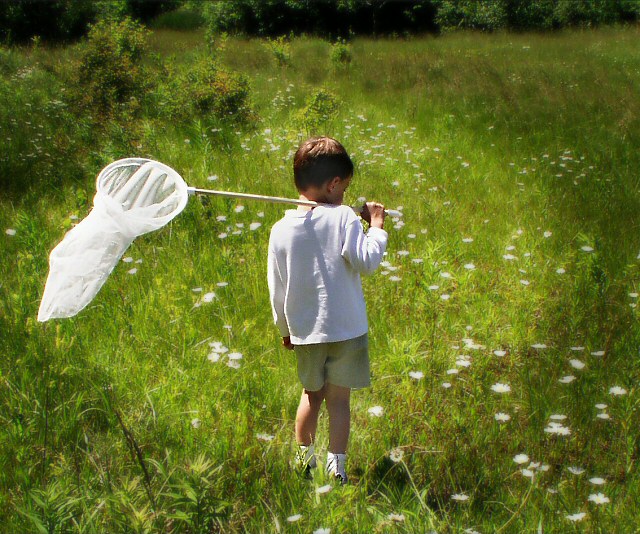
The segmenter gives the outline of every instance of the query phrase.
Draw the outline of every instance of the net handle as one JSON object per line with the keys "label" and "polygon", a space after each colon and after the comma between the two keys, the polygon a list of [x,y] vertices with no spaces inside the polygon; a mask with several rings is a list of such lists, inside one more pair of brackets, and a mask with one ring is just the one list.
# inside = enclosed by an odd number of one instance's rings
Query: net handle
{"label": "net handle", "polygon": [[[272,196],[213,190],[203,189],[192,187],[187,187],[187,191],[189,195],[208,195],[242,199],[262,201],[275,203],[314,207],[321,206],[326,206],[329,204],[324,204],[313,201]],[[399,218],[404,214],[398,210],[389,209],[384,211],[387,216]],[[362,213],[363,206],[352,206],[351,208],[358,214]]]}

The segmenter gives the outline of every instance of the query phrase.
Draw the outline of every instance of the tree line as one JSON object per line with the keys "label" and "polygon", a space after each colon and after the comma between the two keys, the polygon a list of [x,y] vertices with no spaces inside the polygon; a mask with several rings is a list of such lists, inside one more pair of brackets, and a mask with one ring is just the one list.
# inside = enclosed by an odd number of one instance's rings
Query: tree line
{"label": "tree line", "polygon": [[272,36],[294,34],[310,34],[336,38],[354,35],[406,35],[430,32],[438,33],[461,29],[492,31],[554,30],[569,27],[592,27],[611,24],[636,23],[640,20],[640,1],[636,0],[269,0],[222,0],[205,2],[200,0],[14,0],[2,4],[0,11],[0,41],[6,44],[29,41],[35,38],[51,41],[72,40],[85,35],[90,25],[101,19],[130,17],[146,24],[161,15],[178,11],[195,13],[199,16],[192,19],[212,32],[222,32],[255,36]]}

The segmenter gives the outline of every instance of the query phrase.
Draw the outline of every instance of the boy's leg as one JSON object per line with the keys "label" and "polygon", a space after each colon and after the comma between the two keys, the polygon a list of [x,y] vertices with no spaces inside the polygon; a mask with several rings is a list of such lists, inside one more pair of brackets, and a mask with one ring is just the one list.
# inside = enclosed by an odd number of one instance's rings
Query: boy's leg
{"label": "boy's leg", "polygon": [[319,413],[322,403],[325,398],[325,391],[327,387],[326,384],[321,390],[313,391],[303,390],[296,416],[295,433],[298,445],[309,446],[315,442],[316,433]]}
{"label": "boy's leg", "polygon": [[329,451],[327,455],[327,461],[326,468],[328,473],[334,476],[344,484],[348,483],[348,478],[346,472],[346,452],[350,429],[350,388],[330,384],[326,384],[326,400],[329,413]]}
{"label": "boy's leg", "polygon": [[350,429],[350,388],[335,385],[329,383],[324,385],[326,403],[329,414],[329,452],[336,454],[346,454]]}

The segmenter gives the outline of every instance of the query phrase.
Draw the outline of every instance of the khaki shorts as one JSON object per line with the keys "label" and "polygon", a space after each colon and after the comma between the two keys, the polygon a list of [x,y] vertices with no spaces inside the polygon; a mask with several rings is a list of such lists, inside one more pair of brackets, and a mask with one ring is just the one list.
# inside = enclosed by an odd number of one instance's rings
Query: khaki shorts
{"label": "khaki shorts", "polygon": [[318,391],[327,383],[339,386],[356,389],[370,386],[370,372],[368,348],[368,333],[362,336],[346,341],[294,346],[298,364],[298,376],[304,388],[309,391]]}

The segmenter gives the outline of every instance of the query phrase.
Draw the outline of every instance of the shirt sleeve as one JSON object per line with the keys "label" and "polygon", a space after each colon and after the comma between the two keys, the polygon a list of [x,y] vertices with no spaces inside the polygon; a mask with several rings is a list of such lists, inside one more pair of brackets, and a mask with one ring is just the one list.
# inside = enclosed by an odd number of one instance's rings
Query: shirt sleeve
{"label": "shirt sleeve", "polygon": [[268,255],[268,285],[271,305],[274,321],[279,330],[282,337],[286,337],[290,335],[289,330],[284,311],[285,297],[285,288],[278,266],[275,252],[269,246]]}
{"label": "shirt sleeve", "polygon": [[388,235],[385,230],[373,227],[365,234],[362,224],[357,218],[349,222],[346,228],[345,240],[342,251],[342,255],[356,271],[362,274],[370,274],[375,271],[381,262],[387,245]]}

